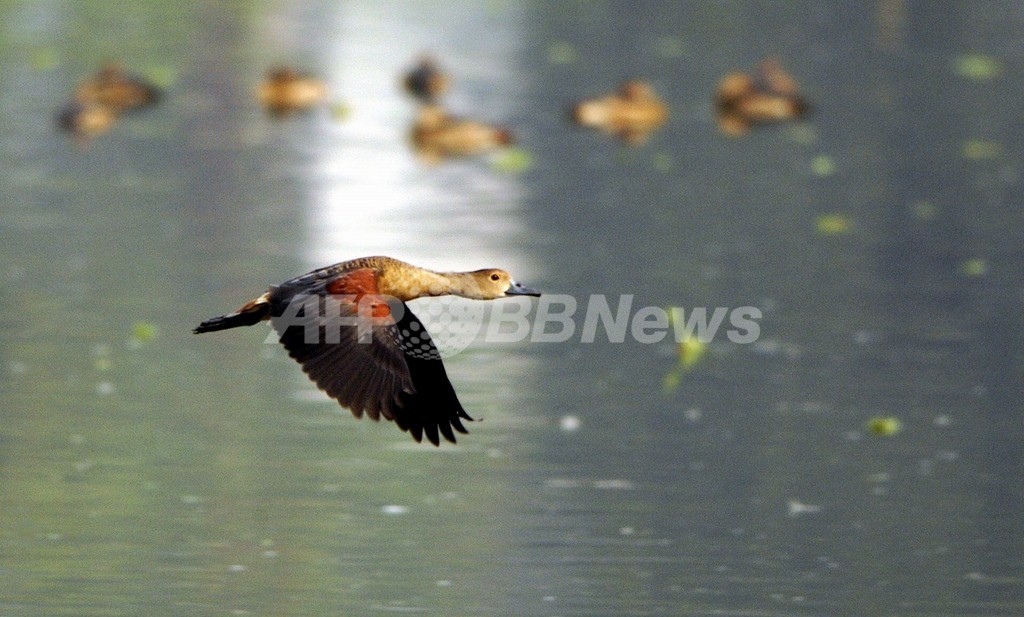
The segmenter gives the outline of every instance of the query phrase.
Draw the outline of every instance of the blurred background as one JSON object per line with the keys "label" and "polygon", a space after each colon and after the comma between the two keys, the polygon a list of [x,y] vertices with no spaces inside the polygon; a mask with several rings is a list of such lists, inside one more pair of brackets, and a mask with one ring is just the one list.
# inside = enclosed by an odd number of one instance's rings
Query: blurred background
{"label": "blurred background", "polygon": [[[1021,208],[1024,5],[1014,2],[462,2],[0,2],[0,615],[608,615],[1019,615],[1024,613],[1024,522],[1022,470],[1024,212]],[[420,446],[393,426],[357,420],[317,391],[262,327],[194,337],[190,328],[303,271],[375,253],[440,270],[503,267],[534,288],[576,296],[634,294],[634,306],[757,307],[764,313],[757,343],[580,343],[475,343],[445,363],[474,424],[457,446]],[[401,90],[401,77],[423,53],[431,53],[453,80],[443,103],[451,112],[511,127],[515,147],[483,156],[425,165],[408,146],[418,103]],[[715,124],[714,91],[721,76],[778,57],[813,108],[808,119],[727,137]],[[103,135],[80,141],[59,130],[56,119],[79,83],[112,59],[164,91],[155,107],[126,114]],[[636,147],[570,124],[567,111],[575,100],[607,93],[632,76],[646,79],[672,111],[667,123]],[[270,118],[254,96],[266,70],[279,64],[320,76],[330,94],[306,114]]]}

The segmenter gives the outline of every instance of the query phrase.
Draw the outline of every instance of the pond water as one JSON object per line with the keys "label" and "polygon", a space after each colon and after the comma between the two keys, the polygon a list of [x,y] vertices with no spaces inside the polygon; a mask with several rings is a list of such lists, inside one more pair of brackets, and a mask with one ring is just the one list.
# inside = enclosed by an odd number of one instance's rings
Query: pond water
{"label": "pond water", "polygon": [[[1024,87],[1024,9],[1019,3],[500,2],[0,3],[0,394],[0,615],[609,615],[1018,615],[1024,613],[1024,485],[1021,481],[1024,396],[1020,93]],[[193,337],[193,326],[315,266],[381,253],[438,270],[506,267],[526,284],[578,300],[573,337],[557,343],[476,340],[445,363],[473,423],[458,445],[421,446],[391,425],[357,420],[317,391],[262,327]],[[400,76],[423,51],[433,53],[454,78],[446,104],[453,112],[511,126],[518,141],[511,153],[425,166],[407,146],[415,105],[398,87]],[[583,316],[595,293],[615,308],[631,295],[630,315],[645,307],[758,309],[758,340],[737,345],[721,332],[707,345],[610,341],[603,329],[585,343]],[[728,138],[716,128],[711,97],[720,77],[779,57],[813,104],[809,120]],[[57,131],[53,117],[81,78],[112,57],[166,87],[164,99],[83,146]],[[635,75],[648,79],[672,109],[668,124],[637,148],[569,125],[566,109]],[[267,67],[290,63],[324,77],[332,101],[310,114],[274,121],[259,110],[252,93]]]}

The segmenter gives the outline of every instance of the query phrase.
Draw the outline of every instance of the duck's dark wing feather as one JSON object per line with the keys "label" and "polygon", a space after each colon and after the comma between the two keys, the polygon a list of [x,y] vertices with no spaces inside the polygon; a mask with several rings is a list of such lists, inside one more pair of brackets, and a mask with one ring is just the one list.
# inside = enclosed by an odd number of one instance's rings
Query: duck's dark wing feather
{"label": "duck's dark wing feather", "polygon": [[316,385],[359,418],[364,414],[375,420],[383,417],[394,422],[418,441],[425,435],[436,446],[442,437],[455,443],[454,431],[467,433],[461,419],[471,420],[462,407],[448,378],[437,350],[422,325],[405,303],[392,299],[388,303],[390,313],[399,319],[381,318],[363,327],[364,335],[360,342],[360,327],[351,324],[358,311],[352,299],[326,293],[326,284],[317,284],[298,291],[286,284],[271,294],[271,321],[283,345]]}
{"label": "duck's dark wing feather", "polygon": [[404,430],[408,430],[418,442],[422,431],[431,443],[439,444],[438,431],[448,441],[455,443],[456,439],[453,430],[465,434],[466,430],[461,420],[473,420],[462,407],[447,375],[439,353],[422,324],[406,304],[403,314],[391,331],[396,337],[394,341],[400,349],[412,378],[413,392],[402,391],[399,396],[399,406],[394,421]]}

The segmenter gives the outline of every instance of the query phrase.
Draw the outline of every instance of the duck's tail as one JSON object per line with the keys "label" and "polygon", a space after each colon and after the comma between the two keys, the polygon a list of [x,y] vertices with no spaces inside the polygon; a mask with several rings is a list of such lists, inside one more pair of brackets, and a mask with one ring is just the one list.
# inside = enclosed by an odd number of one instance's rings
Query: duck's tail
{"label": "duck's tail", "polygon": [[269,318],[270,311],[269,292],[247,303],[234,312],[206,320],[193,330],[195,334],[223,330],[243,326],[250,326]]}
{"label": "duck's tail", "polygon": [[496,136],[496,140],[498,144],[504,146],[513,144],[515,140],[513,132],[509,128],[503,127],[499,127]]}
{"label": "duck's tail", "polygon": [[803,98],[799,96],[795,96],[792,100],[792,105],[793,113],[796,118],[804,118],[808,116],[812,113],[812,109],[809,103]]}

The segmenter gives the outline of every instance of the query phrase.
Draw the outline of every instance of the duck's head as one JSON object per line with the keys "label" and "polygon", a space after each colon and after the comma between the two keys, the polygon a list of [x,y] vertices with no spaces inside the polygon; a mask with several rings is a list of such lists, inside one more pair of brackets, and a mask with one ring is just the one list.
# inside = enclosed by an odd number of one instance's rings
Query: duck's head
{"label": "duck's head", "polygon": [[631,79],[622,84],[620,88],[620,92],[625,99],[630,100],[639,100],[654,98],[654,91],[650,84],[645,81],[637,79]]}
{"label": "duck's head", "polygon": [[755,84],[753,79],[749,75],[738,72],[734,72],[729,74],[722,78],[718,85],[716,94],[719,106],[728,104],[738,98],[748,95],[755,91]]}
{"label": "duck's head", "polygon": [[122,64],[116,60],[107,60],[101,67],[96,77],[101,81],[115,81],[123,78],[125,72]]}
{"label": "duck's head", "polygon": [[298,73],[294,68],[287,66],[278,66],[271,68],[267,75],[267,80],[271,82],[275,82],[279,83],[292,81],[298,78]]}
{"label": "duck's head", "polygon": [[541,296],[540,291],[526,287],[515,281],[507,271],[499,269],[483,269],[468,273],[472,283],[471,287],[476,288],[469,290],[467,297],[479,299],[493,299],[517,296]]}

